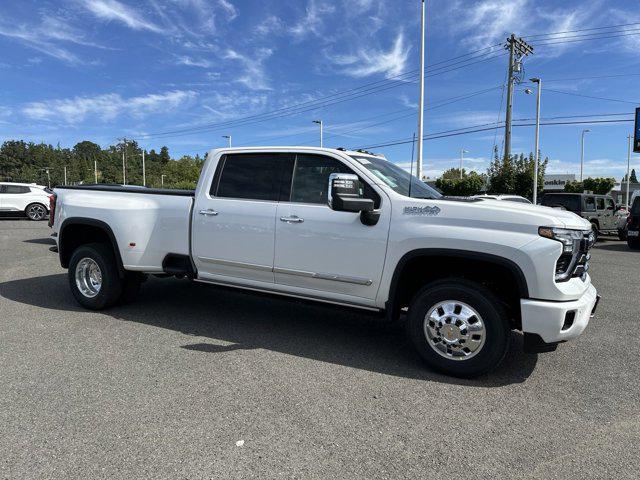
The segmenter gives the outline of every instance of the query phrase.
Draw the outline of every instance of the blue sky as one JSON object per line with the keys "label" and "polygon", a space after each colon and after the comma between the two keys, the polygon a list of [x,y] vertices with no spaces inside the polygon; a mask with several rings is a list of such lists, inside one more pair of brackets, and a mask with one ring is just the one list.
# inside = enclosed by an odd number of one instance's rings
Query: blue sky
{"label": "blue sky", "polygon": [[[227,142],[221,135],[232,134],[234,145],[317,144],[316,118],[324,120],[326,146],[360,147],[408,139],[416,129],[417,84],[413,73],[419,66],[419,2],[410,0],[137,0],[3,0],[0,15],[0,139],[23,139],[71,146],[85,138],[106,146],[126,135],[149,149],[168,145],[173,156],[201,153]],[[536,52],[525,60],[525,78],[539,76],[543,78],[542,118],[590,115],[569,120],[629,119],[640,96],[635,87],[640,79],[640,24],[596,31],[600,27],[640,22],[637,0],[585,0],[575,1],[525,0],[429,0],[426,60],[432,74],[426,82],[425,130],[428,134],[495,122],[504,116],[503,89],[507,61],[499,46],[456,60],[451,59],[504,41],[511,31],[531,41]],[[631,123],[597,123],[541,127],[541,149],[551,160],[548,172],[574,173],[578,172],[581,131],[588,127],[585,175],[622,177],[626,169],[626,135],[632,131]],[[425,172],[433,176],[457,164],[461,147],[468,150],[466,165],[482,172],[487,166],[494,142],[501,148],[504,132],[485,131],[425,141]],[[535,114],[535,96],[523,93],[527,85],[518,85],[514,95],[514,119],[531,119]],[[533,126],[514,128],[513,151],[533,151]],[[411,144],[374,148],[396,163],[409,164]],[[239,122],[241,118],[275,111],[267,119]],[[573,36],[598,34],[599,39],[584,41]],[[633,166],[640,169],[640,158],[632,159]],[[543,33],[572,32],[547,37]]]}

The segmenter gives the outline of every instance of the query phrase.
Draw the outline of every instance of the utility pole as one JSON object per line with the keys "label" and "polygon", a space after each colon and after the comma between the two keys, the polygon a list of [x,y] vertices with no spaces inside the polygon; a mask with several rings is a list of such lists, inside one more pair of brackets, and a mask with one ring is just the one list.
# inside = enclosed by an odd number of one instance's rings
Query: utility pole
{"label": "utility pole", "polygon": [[146,186],[146,176],[145,157],[145,150],[143,147],[142,152],[142,168],[143,182],[143,186]]}
{"label": "utility pole", "polygon": [[538,176],[539,162],[539,141],[540,119],[540,112],[541,94],[542,82],[540,78],[531,78],[530,81],[537,84],[536,118],[535,137],[534,168],[533,191],[533,197],[532,195],[533,204],[536,205],[537,203]]}
{"label": "utility pole", "polygon": [[122,162],[123,183],[123,185],[126,185],[126,149],[127,141],[125,137],[121,140],[123,141]]}
{"label": "utility pole", "polygon": [[584,156],[584,149],[585,133],[590,132],[590,130],[588,129],[584,129],[583,131],[582,129],[581,140],[581,152],[580,173],[580,182],[583,182]]}
{"label": "utility pole", "polygon": [[67,183],[67,167],[65,164],[64,169],[64,184],[66,187]]}
{"label": "utility pole", "polygon": [[97,185],[98,182],[97,163],[97,160],[94,160],[94,180]]}
{"label": "utility pole", "polygon": [[163,174],[161,176],[161,187],[164,188],[164,177],[167,175]]}
{"label": "utility pole", "polygon": [[319,125],[320,137],[320,146],[322,149],[323,145],[323,121],[321,120],[313,120],[313,124],[314,123]]}
{"label": "utility pole", "polygon": [[511,140],[512,120],[513,98],[513,89],[514,83],[521,83],[521,78],[517,74],[522,73],[521,62],[523,57],[533,53],[533,47],[527,43],[524,39],[515,36],[515,34],[511,34],[503,48],[509,50],[509,58],[507,88],[507,105],[505,123],[505,158],[509,158],[511,154]]}
{"label": "utility pole", "polygon": [[464,150],[466,149],[461,149],[460,154],[460,168],[459,166],[460,174],[460,179],[464,178],[463,177],[463,161],[464,155],[465,153],[469,153],[469,151]]}
{"label": "utility pole", "polygon": [[222,137],[227,139],[228,141],[228,148],[231,148],[232,146],[232,136],[230,135],[223,135]]}
{"label": "utility pole", "polygon": [[420,68],[418,118],[418,141],[417,152],[416,175],[419,180],[422,180],[423,168],[423,131],[424,109],[424,92],[425,70],[425,28],[426,4],[425,0],[421,0],[421,29],[420,52]]}
{"label": "utility pole", "polygon": [[632,146],[633,136],[629,134],[628,137],[628,158],[626,183],[627,183],[626,195],[625,206],[626,204],[628,210],[630,210],[629,200],[630,188],[630,161]]}

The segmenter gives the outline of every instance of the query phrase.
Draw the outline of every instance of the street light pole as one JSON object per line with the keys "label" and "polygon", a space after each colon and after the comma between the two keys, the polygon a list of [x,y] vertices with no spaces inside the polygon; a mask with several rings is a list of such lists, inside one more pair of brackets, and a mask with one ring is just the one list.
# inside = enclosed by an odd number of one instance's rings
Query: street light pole
{"label": "street light pole", "polygon": [[64,184],[66,187],[67,183],[67,168],[65,164],[64,169]]}
{"label": "street light pole", "polygon": [[625,204],[629,210],[630,208],[629,204],[630,184],[630,161],[632,145],[632,135],[628,134],[628,158],[626,184],[627,182],[626,197]]}
{"label": "street light pole", "polygon": [[143,182],[143,186],[146,186],[146,175],[145,156],[145,151],[143,148],[142,153],[142,166]]}
{"label": "street light pole", "polygon": [[425,0],[421,0],[421,29],[420,52],[420,65],[419,88],[418,121],[418,140],[417,151],[416,174],[419,180],[422,180],[423,168],[423,131],[424,109],[424,94],[425,72],[425,57],[424,53],[425,39],[425,27],[426,5]]}
{"label": "street light pole", "polygon": [[161,176],[161,186],[163,189],[164,185],[164,177],[167,175],[163,174]]}
{"label": "street light pole", "polygon": [[583,178],[584,160],[584,145],[585,133],[590,132],[589,128],[582,131],[581,142],[581,153],[580,174],[580,182],[583,182]]}
{"label": "street light pole", "polygon": [[460,168],[459,166],[460,174],[460,179],[464,178],[463,177],[463,161],[464,155],[465,153],[469,153],[469,151],[464,150],[466,149],[461,149],[460,154]]}
{"label": "street light pole", "polygon": [[319,125],[320,133],[320,146],[322,149],[323,145],[323,121],[321,120],[313,120],[313,124],[314,123]]}
{"label": "street light pole", "polygon": [[94,160],[94,180],[97,185],[98,182],[97,163],[97,160]]}
{"label": "street light pole", "polygon": [[230,135],[223,135],[222,137],[227,139],[228,141],[228,148],[231,148],[232,146],[232,136]]}
{"label": "street light pole", "polygon": [[540,78],[531,78],[530,81],[537,84],[536,116],[535,138],[534,167],[533,190],[533,204],[536,205],[537,203],[538,175],[539,163],[539,141],[540,119],[541,90],[542,86],[542,82]]}
{"label": "street light pole", "polygon": [[125,155],[126,149],[126,139],[123,139],[123,143],[122,160],[123,181],[123,185],[126,185],[126,159]]}

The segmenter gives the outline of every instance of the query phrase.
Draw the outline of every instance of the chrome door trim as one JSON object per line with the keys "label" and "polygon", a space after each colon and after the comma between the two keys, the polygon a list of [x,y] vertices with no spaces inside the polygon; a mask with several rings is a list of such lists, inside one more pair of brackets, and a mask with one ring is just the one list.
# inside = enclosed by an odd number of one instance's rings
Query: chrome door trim
{"label": "chrome door trim", "polygon": [[361,277],[355,277],[335,274],[314,272],[280,268],[275,266],[274,273],[278,273],[308,277],[309,278],[314,278],[324,280],[336,281],[345,283],[349,283],[368,286],[372,284],[372,280]]}
{"label": "chrome door trim", "polygon": [[274,270],[271,266],[255,264],[225,260],[217,259],[206,257],[198,256],[198,259],[203,262],[208,263],[226,266],[251,269],[262,271],[272,272]]}
{"label": "chrome door trim", "polygon": [[349,307],[376,312],[380,312],[379,308],[367,306],[351,302],[329,299],[317,296],[290,293],[274,289],[254,287],[234,282],[197,278],[193,280],[198,282],[245,290],[265,293],[288,297],[324,303]]}

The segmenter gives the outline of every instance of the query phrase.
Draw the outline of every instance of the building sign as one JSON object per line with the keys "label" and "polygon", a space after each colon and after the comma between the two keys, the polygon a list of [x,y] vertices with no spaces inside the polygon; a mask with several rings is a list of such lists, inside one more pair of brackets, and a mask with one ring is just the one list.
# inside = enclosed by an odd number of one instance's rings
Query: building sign
{"label": "building sign", "polygon": [[633,151],[637,153],[640,153],[640,107],[638,107],[635,111],[635,117],[634,138]]}
{"label": "building sign", "polygon": [[565,185],[569,182],[575,181],[576,178],[574,174],[549,174],[544,176],[543,182],[545,191],[558,190],[564,190]]}

